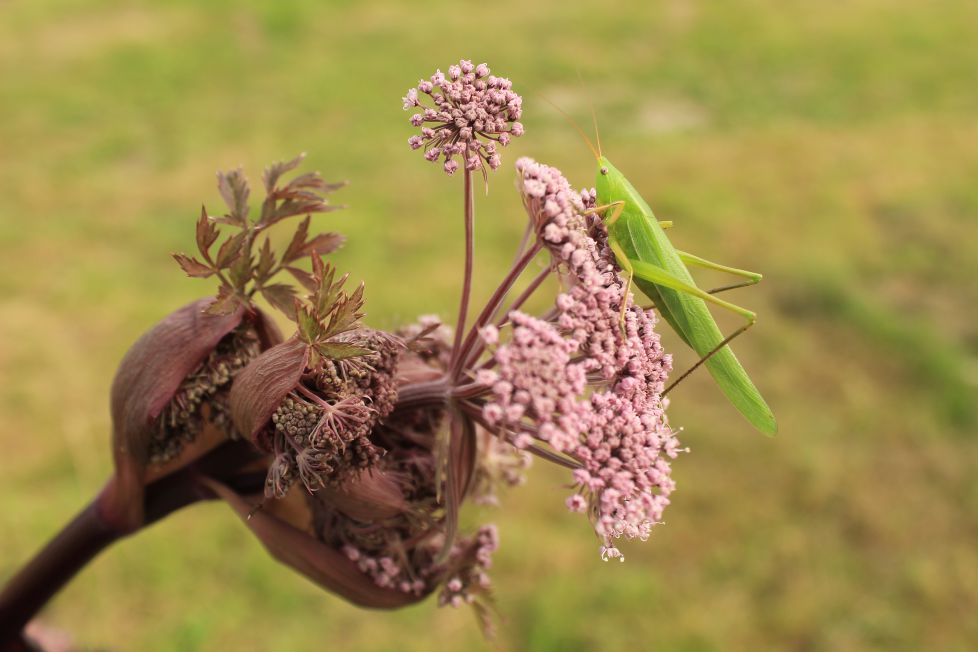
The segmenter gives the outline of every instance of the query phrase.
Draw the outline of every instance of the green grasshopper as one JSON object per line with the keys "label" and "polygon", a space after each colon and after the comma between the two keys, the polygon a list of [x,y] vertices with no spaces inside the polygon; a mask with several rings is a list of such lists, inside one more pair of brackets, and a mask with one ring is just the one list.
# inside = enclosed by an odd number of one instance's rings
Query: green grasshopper
{"label": "green grasshopper", "polygon": [[[657,221],[650,207],[626,177],[600,152],[600,139],[597,150],[587,141],[599,164],[596,184],[597,206],[589,211],[603,216],[608,230],[608,243],[621,267],[628,275],[627,291],[633,283],[653,302],[663,318],[685,343],[702,356],[699,361],[667,388],[666,393],[699,366],[705,364],[722,392],[750,423],[762,433],[773,435],[778,430],[775,417],[729,346],[731,341],[756,323],[756,313],[714,296],[718,292],[759,283],[762,275],[718,264],[675,249],[664,231],[671,223]],[[717,270],[743,277],[746,281],[707,292],[696,286],[687,265]],[[747,323],[727,337],[723,336],[707,306],[707,302],[723,307],[745,318]]]}

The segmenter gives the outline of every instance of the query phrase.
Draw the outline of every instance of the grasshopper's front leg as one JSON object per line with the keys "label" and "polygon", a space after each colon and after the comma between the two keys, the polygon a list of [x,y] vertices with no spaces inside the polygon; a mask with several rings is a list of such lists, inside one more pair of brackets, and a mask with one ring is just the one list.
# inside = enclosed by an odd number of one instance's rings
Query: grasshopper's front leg
{"label": "grasshopper's front leg", "polygon": [[621,305],[619,319],[619,323],[623,336],[625,332],[625,314],[627,307],[627,300],[631,287],[634,275],[634,268],[620,244],[614,237],[609,234],[608,243],[621,267],[627,274],[627,278],[620,302]]}
{"label": "grasshopper's front leg", "polygon": [[[631,288],[634,274],[634,270],[625,251],[609,229],[608,234],[608,244],[615,256],[622,270],[627,273],[627,278],[620,302],[619,325],[624,337],[625,327],[624,323],[627,306],[627,298]],[[614,225],[620,217],[625,207],[625,202],[620,200],[606,205],[594,207],[585,211],[585,215],[601,213],[611,208],[611,214],[604,218],[606,227]]]}

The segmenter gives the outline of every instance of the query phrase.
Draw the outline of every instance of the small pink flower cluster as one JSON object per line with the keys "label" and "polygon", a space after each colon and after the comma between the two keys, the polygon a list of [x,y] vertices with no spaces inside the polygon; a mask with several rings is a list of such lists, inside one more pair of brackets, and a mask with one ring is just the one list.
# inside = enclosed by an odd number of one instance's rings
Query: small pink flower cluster
{"label": "small pink flower cluster", "polygon": [[498,532],[495,525],[490,524],[481,527],[472,541],[456,546],[456,551],[465,550],[463,562],[445,584],[439,596],[439,606],[450,605],[454,607],[474,603],[480,595],[484,595],[491,587],[491,582],[487,572],[492,566],[492,556],[499,546]]}
{"label": "small pink flower cluster", "polygon": [[[424,563],[404,564],[394,560],[398,550],[397,546],[389,546],[374,554],[351,543],[344,544],[341,549],[344,555],[356,564],[360,571],[369,576],[377,586],[421,597],[433,585],[443,583],[439,598],[439,606],[450,605],[454,607],[473,603],[481,595],[485,595],[492,583],[487,572],[492,567],[492,555],[498,549],[499,541],[496,525],[489,524],[481,527],[473,537],[456,541],[444,564],[436,561],[437,548],[425,548]],[[404,549],[400,549],[403,558]]]}
{"label": "small pink flower cluster", "polygon": [[402,592],[420,596],[424,593],[427,585],[425,581],[417,577],[413,577],[410,571],[398,564],[391,555],[374,556],[350,544],[342,546],[342,551],[348,559],[356,563],[360,571],[370,576],[376,585],[385,588],[393,588]]}
{"label": "small pink flower cluster", "polygon": [[[600,219],[588,219],[584,209],[595,202],[592,192],[575,193],[560,171],[525,158],[517,162],[525,204],[541,241],[551,253],[570,287],[558,297],[555,323],[516,312],[509,314],[513,336],[494,350],[495,370],[482,372],[478,380],[492,387],[492,398],[482,409],[487,423],[513,431],[516,445],[525,447],[535,439],[572,458],[579,466],[572,474],[579,490],[566,501],[569,510],[590,513],[596,533],[602,540],[602,558],[622,558],[612,540],[620,537],[646,539],[653,525],[659,522],[673,488],[669,462],[680,450],[675,434],[669,427],[661,394],[672,360],[661,349],[653,312],[633,306],[606,242],[607,234]],[[500,333],[492,326],[481,331],[488,345],[496,344]],[[621,324],[621,301],[628,302]]]}
{"label": "small pink flower cluster", "polygon": [[[421,128],[421,135],[412,136],[408,141],[412,149],[425,148],[424,158],[434,163],[443,157],[445,172],[452,175],[460,166],[453,158],[458,154],[468,170],[481,169],[485,174],[485,165],[494,170],[500,166],[501,159],[496,147],[508,145],[511,138],[523,135],[523,125],[518,121],[522,113],[522,98],[512,90],[510,80],[489,74],[489,67],[484,63],[475,66],[471,61],[463,60],[459,64],[450,66],[447,78],[439,69],[429,80],[421,80],[415,88],[409,89],[403,100],[404,109],[419,108],[423,111],[411,116],[410,124]],[[419,92],[431,100],[433,107],[425,106],[420,99]]]}

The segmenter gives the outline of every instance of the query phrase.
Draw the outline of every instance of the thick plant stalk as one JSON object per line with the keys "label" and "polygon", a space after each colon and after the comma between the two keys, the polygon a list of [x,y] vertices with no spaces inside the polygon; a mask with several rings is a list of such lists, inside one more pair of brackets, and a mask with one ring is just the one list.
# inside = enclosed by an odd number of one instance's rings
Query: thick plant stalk
{"label": "thick plant stalk", "polygon": [[15,575],[0,593],[0,650],[17,649],[23,628],[63,586],[103,550],[118,540],[135,533],[185,506],[216,497],[200,482],[203,477],[223,478],[234,490],[246,495],[260,490],[264,482],[264,471],[252,472],[246,467],[258,458],[244,443],[234,442],[223,446],[204,457],[196,464],[151,483],[145,489],[143,511],[145,519],[138,527],[132,528],[126,516],[115,511],[117,506],[126,504],[119,495],[128,486],[113,476],[99,494]]}
{"label": "thick plant stalk", "polygon": [[[5,649],[19,638],[21,631],[40,609],[82,568],[100,552],[124,534],[106,523],[99,515],[98,498],[87,506],[24,567],[11,580],[0,595],[0,649]],[[111,490],[111,483],[105,490]]]}
{"label": "thick plant stalk", "polygon": [[460,347],[465,326],[470,299],[474,260],[474,205],[472,189],[472,177],[471,172],[467,167],[464,171],[464,212],[465,234],[465,254],[463,287],[456,326],[453,350],[453,374],[461,364]]}

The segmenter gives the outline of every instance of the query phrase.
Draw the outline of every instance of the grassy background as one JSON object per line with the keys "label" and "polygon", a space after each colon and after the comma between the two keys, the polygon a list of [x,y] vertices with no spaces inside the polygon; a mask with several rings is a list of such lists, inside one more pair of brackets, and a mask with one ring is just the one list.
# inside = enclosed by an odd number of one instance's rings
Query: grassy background
{"label": "grassy background", "polygon": [[[9,0],[0,5],[0,574],[4,579],[100,486],[109,469],[107,392],[115,365],[134,337],[167,312],[211,288],[182,276],[167,254],[192,247],[192,226],[201,201],[217,207],[213,170],[244,164],[256,181],[262,165],[304,151],[327,178],[352,180],[341,197],[351,210],[318,219],[351,237],[337,264],[368,283],[369,322],[387,328],[429,311],[451,316],[460,276],[460,186],[405,146],[411,131],[398,99],[412,82],[464,56],[486,61],[525,95],[527,135],[508,149],[489,198],[478,198],[478,291],[485,293],[505,269],[524,221],[512,185],[511,162],[524,153],[562,168],[576,185],[589,184],[594,166],[578,137],[542,99],[549,98],[583,121],[591,99],[603,126],[604,149],[675,226],[677,245],[705,256],[766,273],[765,283],[736,297],[762,317],[737,350],[780,417],[781,435],[770,441],[748,430],[702,373],[675,395],[671,415],[694,452],[675,463],[676,500],[650,543],[626,546],[627,564],[602,564],[586,524],[561,508],[563,474],[538,464],[529,483],[493,514],[504,538],[495,574],[505,650],[963,650],[978,647],[978,400],[978,233],[978,47],[978,6],[971,2],[580,2],[429,3]],[[488,649],[466,611],[438,610],[432,602],[391,614],[359,611],[275,565],[223,505],[189,509],[101,556],[52,604],[45,617],[86,645],[129,650]],[[677,348],[681,369],[691,358]]]}

